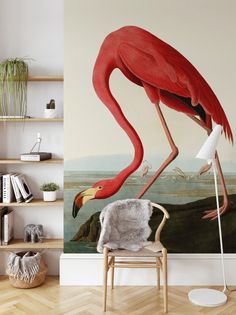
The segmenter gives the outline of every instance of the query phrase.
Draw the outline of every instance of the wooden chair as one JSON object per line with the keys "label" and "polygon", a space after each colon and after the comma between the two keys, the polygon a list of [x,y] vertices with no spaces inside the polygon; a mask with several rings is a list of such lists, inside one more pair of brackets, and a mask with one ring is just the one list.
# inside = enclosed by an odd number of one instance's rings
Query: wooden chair
{"label": "wooden chair", "polygon": [[[169,220],[169,214],[165,208],[160,205],[155,203],[151,203],[153,207],[160,209],[163,213],[163,218],[155,233],[155,240],[154,245],[159,247],[160,251],[156,252],[143,248],[137,252],[126,250],[119,249],[110,251],[108,248],[104,247],[103,251],[104,257],[104,299],[103,304],[104,312],[106,311],[107,289],[107,278],[109,269],[111,269],[111,284],[112,290],[114,287],[114,268],[155,268],[157,272],[157,289],[160,290],[160,268],[163,274],[163,288],[164,308],[164,312],[167,313],[168,311],[168,303],[167,280],[167,249],[161,244],[160,239],[160,235],[165,223],[168,218]],[[135,257],[142,258],[148,258],[149,261],[140,260],[134,261]],[[116,260],[117,257],[122,258],[126,258],[123,260]],[[153,261],[150,261],[150,258],[153,258]],[[133,258],[130,260],[127,258]]]}

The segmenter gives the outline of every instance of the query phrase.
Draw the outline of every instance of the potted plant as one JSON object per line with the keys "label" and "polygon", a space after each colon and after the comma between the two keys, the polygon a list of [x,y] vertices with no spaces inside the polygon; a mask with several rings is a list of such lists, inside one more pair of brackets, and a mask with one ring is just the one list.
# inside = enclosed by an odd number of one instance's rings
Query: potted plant
{"label": "potted plant", "polygon": [[51,183],[46,183],[42,185],[41,184],[40,190],[43,191],[43,200],[46,201],[55,201],[56,199],[56,192],[59,188],[59,187],[56,183],[50,182]]}
{"label": "potted plant", "polygon": [[44,110],[44,117],[47,118],[56,118],[57,114],[57,112],[55,106],[55,100],[53,99],[52,98],[48,104],[46,104],[46,108]]}
{"label": "potted plant", "polygon": [[14,59],[7,59],[1,62],[0,63],[0,115],[3,116],[20,116],[26,116],[27,108],[27,93],[28,71],[28,65],[24,59],[16,58]]}

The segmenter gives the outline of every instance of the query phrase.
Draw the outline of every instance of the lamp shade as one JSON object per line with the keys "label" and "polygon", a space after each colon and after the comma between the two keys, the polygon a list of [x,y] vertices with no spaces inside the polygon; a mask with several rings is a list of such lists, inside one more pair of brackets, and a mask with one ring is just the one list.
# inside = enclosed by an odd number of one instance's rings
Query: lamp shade
{"label": "lamp shade", "polygon": [[208,160],[210,161],[214,159],[215,155],[216,148],[221,134],[222,128],[222,126],[220,125],[216,125],[207,139],[201,148],[196,156],[196,158]]}

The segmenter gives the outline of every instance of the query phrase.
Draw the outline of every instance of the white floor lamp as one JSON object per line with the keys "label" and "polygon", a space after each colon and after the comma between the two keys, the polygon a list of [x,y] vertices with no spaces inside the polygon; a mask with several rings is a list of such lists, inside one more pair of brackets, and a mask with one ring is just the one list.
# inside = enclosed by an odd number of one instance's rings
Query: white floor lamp
{"label": "white floor lamp", "polygon": [[208,164],[212,164],[214,177],[215,189],[218,220],[219,233],[221,256],[222,272],[223,278],[224,288],[222,292],[220,291],[206,288],[198,289],[191,290],[188,295],[190,301],[197,305],[209,307],[214,307],[222,305],[226,303],[227,297],[225,293],[224,293],[227,289],[225,277],[224,258],[222,237],[221,222],[219,205],[219,201],[216,172],[215,161],[216,148],[221,134],[222,129],[222,125],[216,125],[210,135],[204,143],[196,157],[198,158],[207,160]]}

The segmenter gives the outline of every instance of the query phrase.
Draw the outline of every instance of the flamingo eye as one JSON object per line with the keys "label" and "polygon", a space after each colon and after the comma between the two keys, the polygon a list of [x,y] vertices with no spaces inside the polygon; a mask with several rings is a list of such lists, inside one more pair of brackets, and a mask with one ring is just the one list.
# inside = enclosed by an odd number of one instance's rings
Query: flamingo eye
{"label": "flamingo eye", "polygon": [[99,191],[100,190],[104,188],[102,186],[98,186]]}

